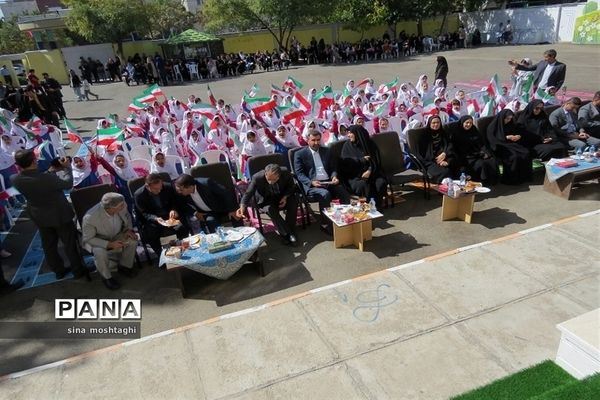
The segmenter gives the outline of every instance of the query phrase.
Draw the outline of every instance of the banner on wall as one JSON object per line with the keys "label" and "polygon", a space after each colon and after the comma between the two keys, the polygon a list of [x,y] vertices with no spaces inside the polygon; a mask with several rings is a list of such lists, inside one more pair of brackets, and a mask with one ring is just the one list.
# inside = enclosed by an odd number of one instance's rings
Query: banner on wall
{"label": "banner on wall", "polygon": [[600,12],[598,2],[594,1],[588,1],[583,10],[583,15],[577,18],[576,20],[573,39],[573,43],[584,44],[600,44]]}

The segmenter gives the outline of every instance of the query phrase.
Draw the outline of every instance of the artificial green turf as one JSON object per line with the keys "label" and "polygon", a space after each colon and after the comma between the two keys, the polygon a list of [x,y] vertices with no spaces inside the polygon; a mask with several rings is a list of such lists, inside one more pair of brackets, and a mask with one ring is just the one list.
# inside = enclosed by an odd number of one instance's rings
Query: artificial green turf
{"label": "artificial green turf", "polygon": [[531,400],[596,400],[600,399],[600,374],[596,374],[581,381],[578,381],[561,386],[532,398]]}
{"label": "artificial green turf", "polygon": [[[578,383],[577,379],[570,375],[552,361],[546,361],[535,366],[528,368],[479,388],[453,398],[455,400],[504,400],[514,400],[529,399],[564,385]],[[560,397],[553,398],[550,399],[559,399]]]}

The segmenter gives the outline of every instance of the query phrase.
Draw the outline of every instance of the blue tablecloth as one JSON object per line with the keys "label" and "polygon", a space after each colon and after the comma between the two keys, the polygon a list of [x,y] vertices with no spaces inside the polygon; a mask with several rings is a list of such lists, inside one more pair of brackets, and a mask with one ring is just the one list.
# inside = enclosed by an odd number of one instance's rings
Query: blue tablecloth
{"label": "blue tablecloth", "polygon": [[167,257],[163,249],[160,258],[160,265],[164,264],[179,265],[192,270],[215,278],[224,280],[227,279],[239,270],[252,256],[264,241],[264,238],[257,229],[254,233],[235,243],[233,248],[215,253],[209,253],[206,248],[187,249],[184,253],[181,258]]}
{"label": "blue tablecloth", "polygon": [[546,175],[549,181],[553,182],[562,177],[570,173],[581,171],[589,169],[596,168],[600,167],[600,163],[596,158],[595,162],[587,162],[583,160],[576,160],[578,164],[577,166],[568,168],[563,168],[554,164],[562,160],[552,159],[546,164]]}

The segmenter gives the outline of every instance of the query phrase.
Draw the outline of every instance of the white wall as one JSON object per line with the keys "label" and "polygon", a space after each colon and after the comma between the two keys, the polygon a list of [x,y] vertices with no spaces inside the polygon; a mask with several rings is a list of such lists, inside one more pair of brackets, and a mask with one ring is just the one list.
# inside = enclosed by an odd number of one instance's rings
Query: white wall
{"label": "white wall", "polygon": [[581,15],[585,4],[578,3],[561,5],[498,10],[464,13],[459,16],[461,23],[465,25],[467,32],[472,33],[477,27],[481,33],[482,43],[496,43],[496,33],[499,29],[499,22],[505,23],[510,19],[513,32],[513,43],[526,43],[551,42],[571,42],[573,38],[575,19]]}
{"label": "white wall", "polygon": [[79,46],[62,48],[63,57],[67,66],[67,72],[71,69],[75,70],[79,76],[81,74],[79,68],[79,60],[82,55],[87,60],[88,56],[95,60],[100,60],[105,66],[109,57],[114,57],[115,56],[113,48],[111,44],[105,44],[100,44]]}

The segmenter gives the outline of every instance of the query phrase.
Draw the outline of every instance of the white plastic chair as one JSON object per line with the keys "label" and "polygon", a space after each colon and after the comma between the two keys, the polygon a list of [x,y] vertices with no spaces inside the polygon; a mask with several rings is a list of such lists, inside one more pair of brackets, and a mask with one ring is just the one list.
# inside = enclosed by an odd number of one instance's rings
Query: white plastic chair
{"label": "white plastic chair", "polygon": [[[7,216],[6,219],[11,227],[15,225],[15,220],[13,219],[11,209],[12,211],[12,207],[8,201],[7,200],[6,205],[0,205],[0,207],[4,208],[5,215]],[[4,178],[1,174],[0,176],[0,191],[3,192],[7,189],[6,188]]]}
{"label": "white plastic chair", "polygon": [[135,170],[144,170],[145,172],[144,176],[148,175],[149,174],[151,169],[151,165],[150,161],[143,159],[135,159],[130,161],[129,162],[130,166]]}
{"label": "white plastic chair", "polygon": [[194,75],[199,81],[200,78],[198,70],[198,65],[194,63],[195,64],[187,64],[187,67],[190,75],[190,79],[193,79]]}
{"label": "white plastic chair", "polygon": [[178,64],[174,64],[176,65],[173,65],[173,75],[175,80],[180,80],[178,81],[183,82],[183,77],[182,75]]}
{"label": "white plastic chair", "polygon": [[221,150],[208,150],[200,154],[198,161],[195,165],[202,165],[223,162],[229,163],[229,159],[227,153]]}
{"label": "white plastic chair", "polygon": [[165,162],[169,164],[170,165],[174,165],[177,172],[180,175],[187,173],[188,169],[187,164],[182,157],[171,155],[166,155],[165,158]]}
{"label": "white plastic chair", "polygon": [[61,157],[66,156],[66,152],[64,148],[63,141],[62,132],[59,128],[55,126],[50,126],[53,130],[49,132],[48,133],[51,142],[57,155]]}
{"label": "white plastic chair", "polygon": [[152,150],[153,150],[152,146],[139,146],[135,147],[128,153],[130,160],[139,159],[143,159],[152,162]]}
{"label": "white plastic chair", "polygon": [[122,145],[125,152],[129,153],[132,149],[138,146],[142,145],[143,146],[147,146],[151,144],[145,138],[137,137],[133,137],[123,141]]}

